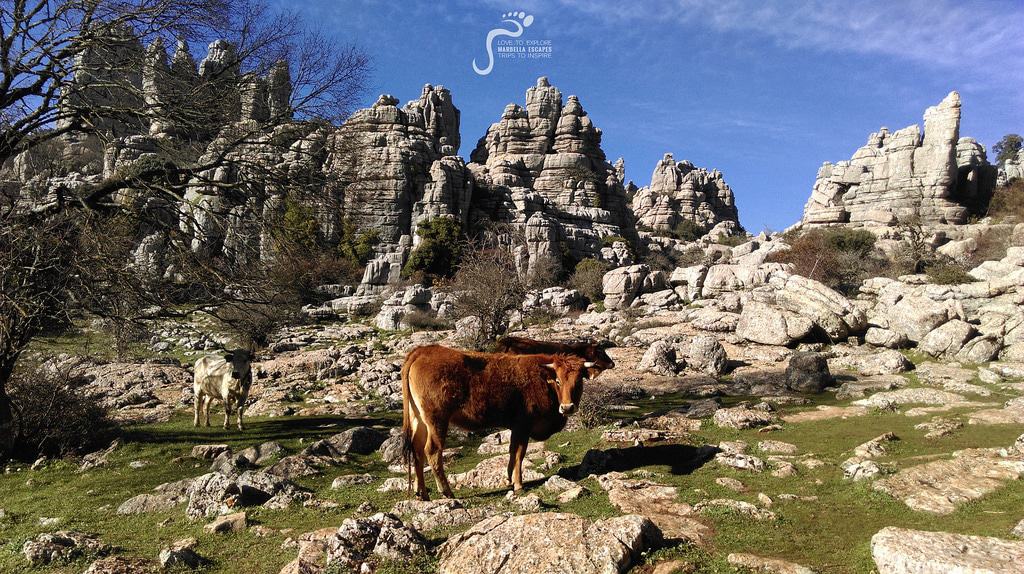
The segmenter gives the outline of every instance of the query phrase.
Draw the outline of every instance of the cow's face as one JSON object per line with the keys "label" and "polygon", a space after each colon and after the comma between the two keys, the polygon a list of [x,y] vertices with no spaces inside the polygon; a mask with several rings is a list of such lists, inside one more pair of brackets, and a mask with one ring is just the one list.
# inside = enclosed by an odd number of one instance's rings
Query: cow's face
{"label": "cow's face", "polygon": [[614,368],[616,365],[604,349],[611,345],[589,341],[579,345],[580,354],[585,357],[587,361],[594,365],[587,368],[587,378],[595,378],[605,370]]}
{"label": "cow's face", "polygon": [[226,354],[225,359],[231,366],[231,375],[233,379],[241,381],[245,385],[251,384],[251,363],[252,357],[250,353],[243,349],[237,349]]}
{"label": "cow's face", "polygon": [[588,370],[594,366],[592,362],[584,360],[578,357],[566,355],[557,355],[553,362],[543,366],[554,373],[553,382],[559,402],[559,413],[566,416],[572,414],[577,408],[583,392],[583,381],[587,374]]}

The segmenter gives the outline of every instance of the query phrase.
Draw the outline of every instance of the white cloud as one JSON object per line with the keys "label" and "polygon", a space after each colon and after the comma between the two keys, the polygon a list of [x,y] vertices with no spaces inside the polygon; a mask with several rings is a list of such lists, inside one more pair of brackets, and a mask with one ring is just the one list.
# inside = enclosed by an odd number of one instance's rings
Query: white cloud
{"label": "white cloud", "polygon": [[[1024,72],[1024,33],[1024,9],[1018,1],[898,0],[877,1],[857,0],[780,0],[772,2],[744,0],[640,0],[624,3],[619,0],[558,0],[559,4],[622,32],[643,32],[642,22],[670,22],[722,32],[748,33],[770,39],[783,48],[884,56],[983,77],[993,83],[1020,85]],[[550,9],[550,5],[543,4],[536,7]]]}

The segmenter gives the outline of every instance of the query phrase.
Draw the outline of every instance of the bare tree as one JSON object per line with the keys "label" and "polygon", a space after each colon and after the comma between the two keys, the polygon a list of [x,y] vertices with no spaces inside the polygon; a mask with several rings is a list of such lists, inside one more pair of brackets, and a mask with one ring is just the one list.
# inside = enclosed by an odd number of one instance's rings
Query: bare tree
{"label": "bare tree", "polygon": [[455,294],[455,317],[460,318],[474,318],[478,323],[478,329],[472,335],[470,343],[479,348],[496,339],[507,331],[512,313],[521,308],[528,288],[526,280],[518,270],[513,252],[508,247],[492,242],[485,242],[466,249],[457,271],[448,288]]}
{"label": "bare tree", "polygon": [[[74,309],[85,309],[127,326],[139,320],[143,306],[156,305],[167,315],[179,312],[178,302],[194,303],[187,312],[206,312],[230,320],[232,306],[274,314],[282,303],[272,266],[259,264],[259,247],[241,241],[230,258],[196,249],[182,230],[193,224],[188,218],[225,218],[226,214],[205,204],[179,209],[197,189],[213,203],[246,204],[270,187],[284,194],[298,185],[305,194],[317,194],[324,186],[287,171],[268,159],[290,153],[300,165],[304,154],[323,154],[323,146],[299,144],[323,136],[325,130],[349,113],[370,69],[367,57],[355,47],[337,44],[321,33],[306,28],[297,13],[275,12],[257,0],[6,0],[0,3],[0,173],[30,172],[35,189],[22,178],[3,178],[0,188],[0,459],[16,434],[17,424],[5,390],[22,351],[36,335],[68,319]],[[130,259],[138,240],[148,236],[160,237],[169,275],[146,279]],[[145,154],[122,156],[125,136],[147,136]],[[189,48],[213,41],[205,66],[196,67]],[[79,169],[88,175],[63,184],[60,175]],[[100,158],[68,152],[86,149]],[[177,45],[169,62],[166,47]]]}

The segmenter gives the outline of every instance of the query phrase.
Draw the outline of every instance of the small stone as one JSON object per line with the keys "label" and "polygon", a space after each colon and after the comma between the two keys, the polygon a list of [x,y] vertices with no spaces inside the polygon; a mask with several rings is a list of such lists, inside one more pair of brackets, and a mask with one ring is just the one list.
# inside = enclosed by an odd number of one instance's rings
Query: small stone
{"label": "small stone", "polygon": [[727,562],[731,565],[739,568],[745,571],[759,572],[771,574],[815,574],[815,571],[801,565],[779,559],[763,557],[751,554],[733,553],[727,556]]}
{"label": "small stone", "polygon": [[204,531],[208,533],[214,533],[219,534],[231,532],[239,532],[244,530],[247,525],[247,516],[245,512],[240,512],[219,517],[204,527]]}
{"label": "small stone", "polygon": [[728,477],[719,477],[715,479],[716,484],[732,490],[736,492],[745,492],[747,489],[745,485],[740,481],[734,478]]}
{"label": "small stone", "polygon": [[330,487],[330,488],[335,490],[356,485],[363,485],[372,483],[375,479],[374,475],[368,474],[353,474],[340,476],[334,479]]}
{"label": "small stone", "polygon": [[588,492],[586,489],[581,486],[575,486],[559,494],[557,500],[559,504],[566,504],[578,499]]}
{"label": "small stone", "polygon": [[197,554],[194,549],[198,543],[195,538],[187,538],[177,541],[169,547],[162,549],[159,554],[159,561],[162,568],[167,569],[174,567],[182,567],[190,569],[196,569],[206,563],[206,560]]}
{"label": "small stone", "polygon": [[792,444],[780,441],[770,440],[758,441],[758,449],[765,453],[774,454],[794,454],[799,450],[796,446]]}
{"label": "small stone", "polygon": [[876,477],[881,474],[881,469],[877,463],[871,460],[864,460],[857,457],[853,457],[841,463],[844,474],[844,478],[856,481],[866,480]]}

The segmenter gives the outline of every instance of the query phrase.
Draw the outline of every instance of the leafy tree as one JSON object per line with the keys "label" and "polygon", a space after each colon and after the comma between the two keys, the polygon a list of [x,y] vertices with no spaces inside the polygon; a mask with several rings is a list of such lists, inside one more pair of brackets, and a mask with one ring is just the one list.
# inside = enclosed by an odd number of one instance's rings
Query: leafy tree
{"label": "leafy tree", "polygon": [[421,239],[420,244],[413,250],[403,270],[403,276],[410,277],[417,273],[423,273],[430,277],[450,277],[454,274],[460,263],[462,254],[461,235],[461,225],[456,219],[447,217],[439,217],[430,220],[418,226],[416,233]]}
{"label": "leafy tree", "polygon": [[1008,159],[1014,157],[1024,144],[1024,138],[1017,134],[1006,134],[1000,141],[993,145],[992,151],[995,155],[995,163],[1000,166]]}
{"label": "leafy tree", "polygon": [[609,269],[610,265],[595,259],[589,258],[582,261],[577,264],[573,273],[569,280],[569,286],[577,290],[592,302],[602,301],[604,297],[603,288],[603,277]]}
{"label": "leafy tree", "polygon": [[[129,134],[143,133],[154,118],[163,118],[194,138],[153,138],[158,155],[78,186],[55,185],[44,204],[25,206],[30,190],[6,183],[0,193],[0,459],[10,453],[23,429],[6,391],[22,353],[33,338],[67,322],[79,309],[130,322],[143,307],[156,305],[166,317],[181,313],[182,300],[197,304],[192,309],[213,315],[239,301],[258,309],[279,310],[285,275],[259,262],[258,254],[238,253],[234,261],[195,253],[180,237],[178,221],[169,222],[159,214],[173,212],[195,181],[209,182],[209,175],[228,166],[246,174],[237,181],[209,187],[215,194],[250,196],[250,186],[281,183],[272,167],[249,161],[253,147],[265,153],[296,138],[268,138],[268,134],[307,133],[347,116],[364,83],[369,61],[358,49],[336,45],[322,34],[305,28],[298,14],[272,10],[258,0],[4,0],[0,8],[0,167],[19,157],[38,164],[69,139],[95,138],[103,146]],[[286,109],[263,120],[232,124],[214,135],[209,116],[219,116],[233,98],[221,96],[226,80],[218,72],[198,78],[188,91],[154,101],[148,97],[137,75],[147,51],[117,49],[123,44],[173,44],[179,39],[193,46],[224,38],[235,46],[235,61],[225,61],[225,68],[262,77],[286,67],[292,88]],[[140,283],[125,250],[142,237],[130,234],[136,225],[124,224],[125,235],[112,238],[108,219],[119,214],[134,220],[140,230],[163,232],[168,244],[161,247],[174,278]],[[302,214],[293,213],[296,234],[309,236]],[[77,66],[86,57],[94,67]]]}

